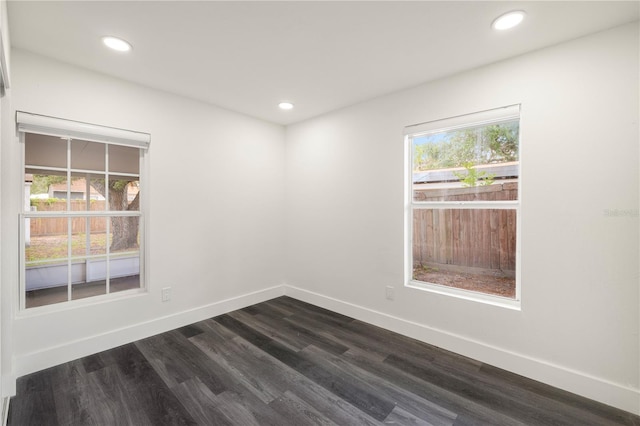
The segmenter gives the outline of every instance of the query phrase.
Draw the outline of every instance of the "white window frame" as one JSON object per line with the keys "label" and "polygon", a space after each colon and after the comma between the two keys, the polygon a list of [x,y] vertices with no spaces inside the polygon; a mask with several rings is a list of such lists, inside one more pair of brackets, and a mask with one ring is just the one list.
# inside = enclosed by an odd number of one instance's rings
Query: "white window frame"
{"label": "white window frame", "polygon": [[[20,231],[19,236],[20,242],[18,315],[22,316],[52,312],[148,293],[148,236],[145,228],[148,222],[148,149],[150,145],[150,134],[29,113],[17,111],[16,118],[18,135],[21,148],[21,200],[25,200],[24,175],[26,165],[25,160],[25,137],[27,133],[59,137],[67,141],[67,150],[69,150],[71,139],[102,143],[107,146],[105,156],[106,164],[108,165],[108,145],[116,145],[139,148],[139,174],[130,176],[138,178],[140,194],[139,211],[72,211],[69,207],[70,197],[67,197],[67,210],[63,212],[33,212],[25,210],[24,201],[19,216]],[[74,217],[101,217],[108,218],[118,216],[139,217],[140,245],[139,250],[140,278],[140,287],[113,293],[109,292],[109,279],[106,280],[106,294],[73,300],[70,295],[71,287],[68,283],[68,292],[67,301],[36,307],[26,308],[25,243],[26,219],[41,217],[51,218],[64,217],[70,220]],[[70,169],[67,159],[67,191],[70,190]],[[108,180],[109,172],[107,165],[104,173]],[[107,259],[109,259],[109,248],[107,243],[106,251]],[[109,277],[109,261],[107,261],[107,277]],[[116,172],[118,176],[129,175],[126,173]],[[110,224],[107,219],[107,234]],[[108,193],[105,202],[108,207]],[[45,171],[48,167],[38,167]],[[66,258],[70,264],[72,258]]]}
{"label": "white window frame", "polygon": [[[415,201],[413,193],[413,159],[412,138],[419,136],[497,123],[515,119],[521,120],[521,104],[517,104],[498,108],[407,126],[404,130],[405,168],[405,224],[404,228],[405,236],[405,249],[404,253],[405,273],[405,286],[411,288],[425,291],[517,310],[521,309],[521,210],[522,164],[519,151],[518,200],[508,201]],[[413,280],[413,212],[417,209],[507,209],[516,211],[516,279],[515,298],[513,299],[426,282]],[[519,140],[521,134],[519,130]]]}

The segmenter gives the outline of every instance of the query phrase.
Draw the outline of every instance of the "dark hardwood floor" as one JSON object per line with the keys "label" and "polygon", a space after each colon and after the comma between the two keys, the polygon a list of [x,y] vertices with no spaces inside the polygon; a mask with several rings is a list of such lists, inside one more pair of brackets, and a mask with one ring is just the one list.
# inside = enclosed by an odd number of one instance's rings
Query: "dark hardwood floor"
{"label": "dark hardwood floor", "polygon": [[8,424],[12,426],[35,425],[276,425],[555,425],[640,425],[639,417],[364,323],[287,297],[275,299],[29,375],[18,379],[17,395],[11,400]]}

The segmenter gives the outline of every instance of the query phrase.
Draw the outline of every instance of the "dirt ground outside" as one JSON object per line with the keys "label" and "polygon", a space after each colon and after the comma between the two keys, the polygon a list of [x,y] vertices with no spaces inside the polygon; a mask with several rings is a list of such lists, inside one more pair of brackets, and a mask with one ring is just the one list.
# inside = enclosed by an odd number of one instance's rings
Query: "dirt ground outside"
{"label": "dirt ground outside", "polygon": [[440,270],[433,268],[425,268],[420,267],[414,268],[413,275],[414,280],[436,284],[487,294],[514,299],[515,297],[515,278],[486,275]]}

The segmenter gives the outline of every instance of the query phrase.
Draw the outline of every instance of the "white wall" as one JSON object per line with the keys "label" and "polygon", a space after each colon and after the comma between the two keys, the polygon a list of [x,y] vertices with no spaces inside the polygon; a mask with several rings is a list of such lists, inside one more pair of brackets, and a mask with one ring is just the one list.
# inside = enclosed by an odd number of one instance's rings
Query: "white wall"
{"label": "white wall", "polygon": [[[12,95],[10,112],[3,108],[1,159],[2,341],[3,371],[19,375],[277,295],[284,276],[288,285],[287,293],[634,412],[640,412],[638,248],[638,216],[605,216],[605,209],[638,210],[638,171],[638,25],[629,25],[364,103],[293,126],[284,131],[282,127],[66,65],[21,51],[12,51]],[[19,144],[8,132],[16,109],[151,133],[150,294],[43,315],[20,315],[13,320],[18,276],[17,230],[21,178]],[[402,129],[406,125],[514,103],[522,103],[522,311],[514,311],[403,287],[403,162]],[[173,301],[160,303],[160,288],[173,286]],[[384,286],[396,286],[396,301],[385,300]]]}
{"label": "white wall", "polygon": [[[635,412],[640,412],[639,303],[639,237],[638,26],[632,24],[363,103],[287,128],[286,176],[287,284],[293,287],[290,294],[572,391]],[[507,105],[521,103],[522,238],[522,310],[518,311],[403,287],[403,126]],[[611,209],[630,210],[632,215],[609,217],[604,212]],[[395,302],[384,299],[387,285],[395,286]]]}
{"label": "white wall", "polygon": [[[0,1],[0,29],[2,37],[2,53],[5,65],[4,74],[5,94],[0,100],[0,140],[5,140],[10,133],[11,126],[10,119],[11,115],[10,104],[11,97],[9,67],[10,69],[10,43],[6,0]],[[11,356],[4,356],[4,341],[11,338],[11,333],[10,322],[2,320],[3,316],[12,311],[4,307],[9,301],[2,298],[3,276],[2,272],[4,263],[2,255],[2,244],[0,244],[0,398],[7,394],[6,389],[13,389],[12,379],[7,380],[6,372],[11,370]],[[2,214],[2,201],[4,194],[2,187],[4,181],[0,174],[0,241],[4,240],[2,232],[2,225],[4,218]],[[0,419],[4,419],[4,410],[0,414]],[[0,148],[0,164],[2,156],[2,151]],[[7,382],[12,382],[8,386]]]}
{"label": "white wall", "polygon": [[[2,36],[2,55],[5,57],[0,56],[0,61],[4,60],[8,68],[9,60],[8,54],[9,40],[9,29],[7,17],[7,1],[0,1],[0,33]],[[4,395],[3,389],[5,388],[4,381],[4,374],[7,357],[2,357],[2,341],[5,335],[3,328],[2,315],[2,247],[0,243],[0,398]],[[6,130],[6,124],[4,120],[9,103],[9,97],[5,90],[5,94],[0,101],[0,140],[2,140]],[[0,176],[0,225],[2,222],[2,176]],[[2,226],[0,226],[0,241],[2,241]],[[4,420],[4,411],[0,415],[0,419]],[[2,161],[2,150],[0,150],[0,164]],[[5,76],[5,84],[8,85],[7,83],[9,76]],[[6,68],[3,72],[7,72]]]}
{"label": "white wall", "polygon": [[[231,112],[56,62],[15,49],[12,54],[13,109],[151,133],[150,164],[150,215],[147,229],[150,245],[150,293],[145,295],[40,315],[20,314],[13,322],[13,339],[7,353],[15,359],[13,371],[17,376],[87,354],[223,312],[238,305],[242,306],[281,294],[283,268],[284,128]],[[2,236],[4,297],[17,300],[18,262],[18,212],[20,208],[20,144],[15,137],[3,138],[2,151]],[[164,286],[172,286],[172,301],[162,304],[160,292]],[[11,321],[11,315],[5,315],[2,321]]]}

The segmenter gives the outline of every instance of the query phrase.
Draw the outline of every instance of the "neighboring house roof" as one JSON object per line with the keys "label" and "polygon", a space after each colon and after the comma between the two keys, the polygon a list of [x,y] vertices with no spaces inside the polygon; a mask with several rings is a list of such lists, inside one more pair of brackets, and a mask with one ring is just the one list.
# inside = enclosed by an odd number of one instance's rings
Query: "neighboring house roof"
{"label": "neighboring house roof", "polygon": [[[433,170],[413,172],[413,183],[426,183],[449,182],[457,182],[461,180],[455,173],[465,173],[465,168],[461,167],[456,168],[440,169]],[[511,162],[496,164],[479,165],[474,167],[475,169],[483,171],[493,176],[494,179],[518,178],[519,172],[519,162]]]}
{"label": "neighboring house roof", "polygon": [[[81,193],[85,193],[86,186],[86,182],[84,178],[79,179],[72,179],[70,187],[71,192]],[[67,190],[67,183],[60,183],[58,184],[51,184],[49,188],[50,192],[56,191],[56,192],[60,191],[63,192]],[[99,195],[99,194],[92,186],[90,191],[92,195]]]}

